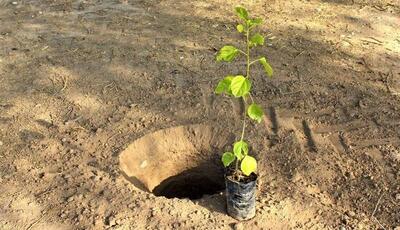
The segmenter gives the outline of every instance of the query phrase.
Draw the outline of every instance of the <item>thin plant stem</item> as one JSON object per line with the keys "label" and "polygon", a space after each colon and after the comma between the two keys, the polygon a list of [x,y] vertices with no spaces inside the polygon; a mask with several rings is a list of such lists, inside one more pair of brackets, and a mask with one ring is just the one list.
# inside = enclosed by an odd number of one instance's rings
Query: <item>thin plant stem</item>
{"label": "thin plant stem", "polygon": [[[247,60],[246,77],[249,78],[250,76],[250,51],[249,36],[250,30],[249,26],[247,26],[246,35],[246,36],[247,55],[246,56]],[[245,129],[246,125],[246,101],[244,95],[242,98],[243,100],[244,106],[244,110],[243,127],[241,137],[241,141],[243,140],[244,136]]]}
{"label": "thin plant stem", "polygon": [[[242,99],[244,106],[244,114],[242,130],[241,137],[240,141],[243,141],[246,125],[246,102],[244,97],[242,97]],[[239,172],[239,159],[236,159],[235,166],[235,168],[236,172]],[[240,181],[241,176],[240,173],[236,173],[237,176],[237,180]]]}
{"label": "thin plant stem", "polygon": [[250,92],[249,95],[249,96],[252,102],[253,104],[254,102],[254,100]]}
{"label": "thin plant stem", "polygon": [[[246,42],[247,50],[246,48],[247,53],[245,53],[247,63],[246,70],[246,78],[249,78],[250,76],[250,64],[251,66],[250,59],[250,50],[249,37],[250,29],[251,28],[247,27],[246,34]],[[246,101],[244,95],[242,98],[244,106],[244,111],[243,124],[242,128],[241,139],[239,140],[243,141],[244,137],[245,130],[246,126]],[[236,172],[238,172],[239,165],[239,161],[237,158],[236,162],[235,167]],[[239,182],[240,178],[240,174],[237,174],[238,180]],[[253,101],[253,99],[250,94],[250,96],[252,101]],[[238,50],[241,52],[244,52],[240,50]]]}
{"label": "thin plant stem", "polygon": [[244,109],[244,113],[243,124],[241,137],[241,141],[243,140],[245,131],[246,123],[246,102],[244,98],[241,99],[243,99]]}
{"label": "thin plant stem", "polygon": [[246,77],[249,78],[250,76],[250,49],[249,38],[250,28],[247,28],[246,33],[246,37],[247,53],[246,57],[247,59],[247,66]]}
{"label": "thin plant stem", "polygon": [[238,171],[239,165],[239,161],[240,160],[236,159],[235,166],[235,172],[237,176],[237,178],[239,178],[239,174],[237,173]]}

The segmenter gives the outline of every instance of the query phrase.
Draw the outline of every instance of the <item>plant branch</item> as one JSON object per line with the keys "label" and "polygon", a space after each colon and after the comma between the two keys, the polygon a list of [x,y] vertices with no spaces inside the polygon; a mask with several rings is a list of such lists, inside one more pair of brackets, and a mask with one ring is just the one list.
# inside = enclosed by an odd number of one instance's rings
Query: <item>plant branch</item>
{"label": "plant branch", "polygon": [[371,215],[371,218],[374,216],[378,208],[379,202],[380,202],[382,197],[384,193],[382,191],[382,193],[379,198]]}
{"label": "plant branch", "polygon": [[251,65],[259,61],[261,59],[257,59],[253,61],[248,64]]}
{"label": "plant branch", "polygon": [[238,51],[246,56],[247,56],[247,53],[243,51],[240,49],[238,49]]}
{"label": "plant branch", "polygon": [[250,98],[252,102],[253,104],[254,102],[254,100],[250,92],[249,94]]}

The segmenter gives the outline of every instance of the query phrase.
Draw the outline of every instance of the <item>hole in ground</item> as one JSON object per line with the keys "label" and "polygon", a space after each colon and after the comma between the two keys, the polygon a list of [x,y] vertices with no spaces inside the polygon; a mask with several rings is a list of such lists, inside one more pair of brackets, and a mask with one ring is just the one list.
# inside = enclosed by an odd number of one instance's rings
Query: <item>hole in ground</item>
{"label": "hole in ground", "polygon": [[186,170],[182,172],[177,175],[170,177],[166,179],[153,189],[153,194],[157,196],[163,196],[169,198],[188,198],[193,200],[202,198],[204,194],[205,195],[210,195],[215,194],[224,189],[225,185],[223,175],[224,171],[220,168],[215,167],[214,162],[209,162],[208,164],[204,163],[197,167]]}
{"label": "hole in ground", "polygon": [[233,141],[234,137],[233,135],[217,129],[217,128],[204,125],[191,125],[187,126],[181,126],[160,130],[142,137],[133,142],[124,150],[120,153],[120,164],[122,173],[136,188],[151,192],[157,196],[163,196],[169,198],[180,198],[199,199],[204,195],[212,195],[224,189],[225,185],[223,176],[224,172],[220,158],[225,146]]}

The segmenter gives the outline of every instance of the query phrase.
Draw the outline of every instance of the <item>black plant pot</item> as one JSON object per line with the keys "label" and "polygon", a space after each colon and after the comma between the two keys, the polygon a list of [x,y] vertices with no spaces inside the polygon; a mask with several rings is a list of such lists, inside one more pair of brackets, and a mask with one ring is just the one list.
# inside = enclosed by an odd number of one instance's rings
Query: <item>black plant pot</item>
{"label": "black plant pot", "polygon": [[232,217],[238,220],[248,220],[254,217],[256,208],[255,204],[256,192],[256,187],[257,175],[253,173],[247,178],[242,182],[233,180],[231,174],[230,176],[228,172],[225,176],[226,189],[227,209],[228,214]]}

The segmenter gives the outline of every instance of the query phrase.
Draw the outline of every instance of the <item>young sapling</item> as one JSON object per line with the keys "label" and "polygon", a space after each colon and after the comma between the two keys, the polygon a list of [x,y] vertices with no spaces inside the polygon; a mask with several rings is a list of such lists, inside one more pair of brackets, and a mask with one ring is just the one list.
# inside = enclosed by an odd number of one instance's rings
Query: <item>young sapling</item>
{"label": "young sapling", "polygon": [[[261,106],[255,103],[251,93],[252,85],[250,71],[250,67],[257,63],[261,64],[267,76],[272,78],[273,70],[265,57],[259,57],[253,60],[250,51],[254,48],[264,45],[264,37],[260,34],[253,31],[256,27],[262,24],[262,19],[258,18],[250,18],[248,11],[244,8],[239,6],[235,8],[237,16],[241,19],[242,22],[236,26],[237,31],[243,35],[245,42],[245,49],[243,50],[231,45],[224,45],[219,51],[216,58],[217,61],[232,62],[237,56],[241,55],[246,58],[246,75],[228,75],[219,81],[215,89],[215,94],[224,94],[232,97],[241,99],[243,101],[245,108],[245,113],[243,119],[242,130],[240,139],[233,144],[233,152],[225,152],[222,157],[222,162],[225,167],[229,167],[234,163],[235,165],[233,175],[236,181],[241,181],[243,178],[248,177],[257,170],[257,162],[255,158],[249,155],[249,147],[244,137],[246,126],[246,121],[247,115],[250,119],[259,123],[261,122],[264,114]],[[247,102],[250,98],[250,103]]]}

